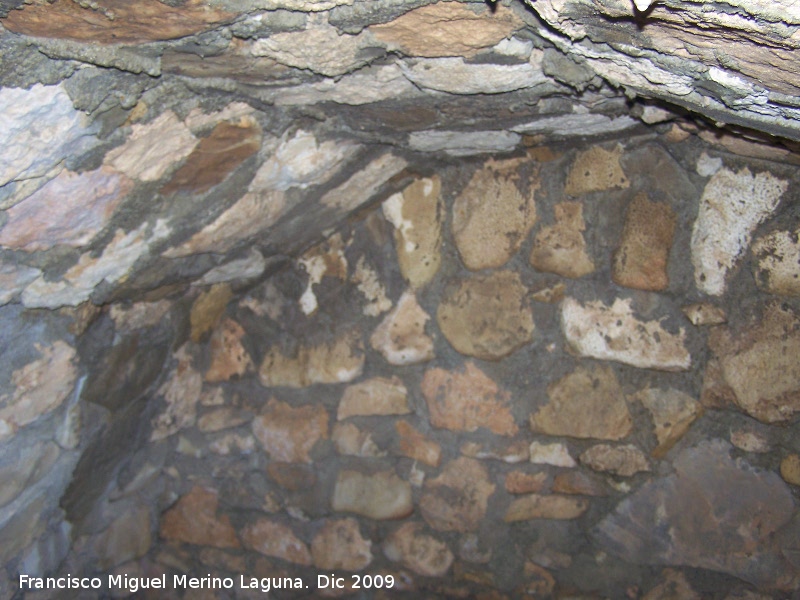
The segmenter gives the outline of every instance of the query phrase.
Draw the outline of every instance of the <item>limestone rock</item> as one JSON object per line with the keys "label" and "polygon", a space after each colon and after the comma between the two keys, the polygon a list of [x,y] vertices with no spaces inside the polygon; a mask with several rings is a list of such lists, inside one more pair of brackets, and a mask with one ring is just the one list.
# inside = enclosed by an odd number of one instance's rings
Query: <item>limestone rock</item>
{"label": "limestone rock", "polygon": [[437,321],[442,332],[453,347],[463,354],[486,360],[495,360],[505,357],[531,341],[534,328],[532,312],[527,302],[527,290],[516,273],[509,271],[499,271],[485,276],[478,276],[452,283],[446,288],[437,311]]}
{"label": "limestone rock", "polygon": [[434,358],[433,340],[425,333],[425,324],[430,317],[417,302],[416,295],[413,291],[406,291],[401,296],[395,308],[389,313],[375,330],[370,339],[372,347],[380,352],[389,364],[401,366],[421,363]]}
{"label": "limestone rock", "polygon": [[586,500],[567,496],[531,494],[514,500],[509,507],[505,515],[504,520],[509,523],[534,519],[551,519],[564,520],[575,519],[585,512],[589,505]]}
{"label": "limestone rock", "polygon": [[683,392],[673,389],[665,389],[647,388],[635,395],[634,399],[639,400],[649,412],[653,421],[658,445],[652,452],[652,456],[659,458],[664,456],[686,432],[691,425],[702,413],[702,408],[698,402]]}
{"label": "limestone rock", "polygon": [[695,303],[683,307],[682,311],[693,325],[698,326],[719,325],[727,322],[727,316],[725,312],[722,308],[709,303]]}
{"label": "limestone rock", "polygon": [[401,68],[406,77],[414,84],[422,88],[436,91],[462,95],[481,94],[493,94],[525,89],[548,83],[548,79],[539,66],[529,63],[505,65],[474,63],[467,62],[461,57],[437,58],[419,59],[411,65],[401,63]]}
{"label": "limestone rock", "polygon": [[4,441],[15,434],[19,429],[28,425],[62,405],[72,390],[77,377],[77,368],[75,364],[76,350],[64,341],[58,340],[47,346],[36,345],[41,357],[14,371],[11,375],[13,393],[0,396],[0,441]]}
{"label": "limestone rock", "polygon": [[730,441],[735,447],[747,452],[764,453],[771,451],[771,446],[767,438],[758,432],[746,429],[738,429],[730,432]]}
{"label": "limestone rock", "polygon": [[332,510],[339,512],[350,512],[364,516],[371,519],[382,520],[403,518],[411,514],[413,508],[410,484],[396,476],[392,471],[380,471],[371,475],[351,470],[339,471],[335,486],[332,501]]}
{"label": "limestone rock", "polygon": [[561,443],[544,444],[540,442],[535,441],[530,444],[529,453],[531,462],[535,464],[546,464],[554,466],[571,468],[577,466],[569,451],[567,446]]}
{"label": "limestone rock", "polygon": [[123,0],[105,0],[97,10],[99,15],[76,3],[68,2],[29,5],[22,11],[11,11],[3,26],[11,31],[28,36],[67,39],[96,44],[137,44],[181,38],[203,31],[230,19],[234,15],[224,11],[214,9],[196,0],[192,0],[177,7],[154,0],[142,0],[134,6]]}
{"label": "limestone rock", "polygon": [[317,483],[317,478],[312,467],[307,465],[276,462],[270,462],[267,466],[267,473],[277,484],[291,491],[299,491],[305,489],[313,488]]}
{"label": "limestone rock", "polygon": [[361,375],[365,359],[363,352],[363,344],[359,333],[353,330],[327,343],[311,346],[301,346],[294,357],[284,355],[278,347],[271,348],[266,354],[259,371],[259,379],[264,386],[284,386],[298,388],[318,384],[349,382]]}
{"label": "limestone rock", "polygon": [[516,253],[534,225],[537,218],[534,194],[539,184],[533,177],[527,197],[523,197],[517,186],[519,176],[516,170],[521,162],[517,159],[502,161],[489,160],[484,167],[476,171],[467,185],[453,203],[452,229],[458,251],[462,261],[468,269],[478,270],[503,266]]}
{"label": "limestone rock", "polygon": [[579,355],[605,360],[612,360],[637,367],[673,371],[689,370],[692,359],[684,344],[685,332],[682,328],[675,335],[664,329],[658,321],[641,321],[634,316],[630,299],[617,298],[610,307],[598,301],[588,303],[585,307],[571,297],[563,301],[561,309],[561,325],[571,349]]}
{"label": "limestone rock", "polygon": [[209,382],[227,381],[234,376],[241,376],[254,367],[249,354],[240,341],[245,335],[244,329],[234,320],[225,317],[215,330],[210,340],[211,364],[205,375],[205,380]]}
{"label": "limestone rock", "polygon": [[699,212],[692,231],[691,248],[697,288],[706,294],[720,296],[725,292],[727,274],[737,263],[741,255],[747,250],[755,228],[772,214],[788,186],[788,181],[780,179],[765,171],[754,176],[747,167],[737,173],[722,167],[707,183],[700,201]]}
{"label": "limestone rock", "polygon": [[203,335],[216,327],[233,295],[230,285],[226,284],[216,284],[198,296],[192,305],[190,312],[191,338],[194,343],[199,342]]}
{"label": "limestone rock", "polygon": [[176,504],[162,515],[160,526],[160,534],[163,539],[219,548],[236,548],[240,547],[239,541],[227,515],[217,517],[218,499],[218,494],[216,490],[199,485],[195,485],[189,492],[181,497]]}
{"label": "limestone rock", "polygon": [[278,190],[260,190],[247,193],[224,212],[215,220],[196,233],[188,240],[179,246],[171,249],[163,254],[169,258],[175,258],[210,252],[224,253],[229,251],[242,241],[253,238],[273,225],[283,213],[286,207],[286,201],[284,193]]}
{"label": "limestone rock", "polygon": [[418,505],[424,519],[432,528],[442,531],[456,531],[463,532],[477,530],[485,515],[489,497],[495,492],[495,485],[490,482],[486,468],[478,461],[468,458],[461,457],[450,462],[446,465],[439,476],[426,482],[425,491]]}
{"label": "limestone rock", "polygon": [[387,23],[373,25],[368,29],[379,40],[387,44],[390,49],[398,49],[405,54],[412,56],[432,57],[459,56],[471,57],[481,50],[490,47],[507,38],[524,24],[513,12],[503,6],[491,11],[485,8],[481,11],[476,11],[461,3],[445,1],[414,9]]}
{"label": "limestone rock", "polygon": [[386,452],[379,449],[373,440],[370,433],[359,428],[352,423],[336,423],[333,428],[331,438],[335,445],[338,453],[342,455],[365,457],[376,457],[385,456]]}
{"label": "limestone rock", "polygon": [[800,457],[796,454],[789,454],[781,460],[780,469],[780,473],[783,479],[788,483],[796,486],[800,486]]}
{"label": "limestone rock", "polygon": [[287,32],[277,33],[267,38],[258,40],[251,49],[254,56],[266,56],[282,64],[301,69],[307,69],[316,73],[330,77],[341,76],[369,63],[376,54],[366,51],[371,46],[380,46],[371,41],[371,35],[364,33],[358,35],[340,34],[335,28],[314,20],[306,30],[301,32]]}
{"label": "limestone rock", "polygon": [[[46,176],[62,161],[63,157],[73,152],[77,153],[91,133],[88,119],[74,108],[72,102],[62,86],[45,86],[37,83],[28,89],[8,87],[0,88],[0,111],[4,116],[0,129],[0,139],[4,140],[0,154],[0,187],[16,180],[24,181]],[[6,204],[0,203],[0,208],[9,208]],[[58,171],[46,178],[51,179]]]}
{"label": "limestone rock", "polygon": [[547,390],[549,402],[530,417],[531,428],[536,432],[557,436],[619,440],[627,436],[632,427],[632,420],[614,371],[608,367],[595,367],[592,371],[580,366],[576,370],[548,386]]}
{"label": "limestone rock", "polygon": [[202,390],[202,376],[194,369],[188,347],[184,345],[175,354],[178,363],[171,373],[169,379],[163,384],[159,390],[167,405],[165,411],[152,421],[153,429],[151,436],[151,441],[158,441],[176,433],[186,427],[194,425],[196,418],[197,406]]}
{"label": "limestone rock", "polygon": [[235,433],[227,433],[209,443],[209,450],[214,453],[225,456],[234,453],[246,455],[251,454],[256,451],[256,443],[254,438],[249,435],[243,435]]}
{"label": "limestone rock", "polygon": [[272,189],[283,191],[293,188],[305,189],[310,186],[324,183],[344,166],[362,147],[349,139],[336,139],[321,141],[311,132],[299,129],[290,136],[288,132],[282,137],[273,152],[259,169],[250,185],[249,192],[257,192]]}
{"label": "limestone rock", "polygon": [[240,533],[244,547],[267,556],[278,558],[293,563],[306,566],[312,565],[312,557],[306,544],[298,538],[290,527],[281,523],[268,519],[262,518],[249,525]]}
{"label": "limestone rock", "polygon": [[554,207],[555,223],[550,226],[543,227],[535,237],[529,261],[532,266],[540,271],[556,273],[565,277],[578,278],[593,272],[595,268],[594,263],[587,253],[585,240],[583,234],[585,227],[585,222],[583,218],[583,205],[579,202],[568,202],[557,203]]}
{"label": "limestone rock", "polygon": [[394,376],[390,379],[378,377],[348,386],[345,390],[340,401],[337,414],[337,420],[342,420],[354,416],[385,415],[398,415],[409,414],[411,411],[408,405],[406,388],[398,377]]}
{"label": "limestone rock", "polygon": [[709,336],[709,345],[714,355],[706,369],[703,386],[702,400],[704,404],[732,401],[750,415],[765,423],[774,423],[788,420],[800,410],[800,365],[796,359],[800,352],[800,318],[789,309],[774,304],[768,306],[760,322],[736,334],[727,328],[714,328]]}
{"label": "limestone rock", "polygon": [[127,278],[137,261],[150,255],[151,247],[168,236],[172,232],[164,220],[159,219],[152,225],[145,223],[126,233],[123,229],[119,229],[98,258],[90,252],[83,253],[77,263],[64,273],[60,280],[48,281],[42,275],[25,288],[21,298],[24,305],[31,308],[58,308],[64,306],[76,306],[88,300],[97,285],[103,283],[114,285]]}
{"label": "limestone rock", "polygon": [[510,410],[510,393],[502,389],[470,361],[461,370],[451,372],[438,368],[427,370],[420,386],[429,410],[431,424],[435,427],[471,432],[483,427],[499,435],[515,435],[518,430]]}
{"label": "limestone rock", "polygon": [[202,138],[182,166],[173,175],[169,182],[162,188],[161,193],[167,195],[179,192],[202,193],[219,184],[248,158],[258,151],[261,145],[261,129],[252,117],[243,117],[237,122],[223,121],[216,125],[207,137]]}
{"label": "limestone rock", "polygon": [[241,282],[258,278],[263,274],[267,266],[267,261],[261,253],[255,248],[251,247],[247,255],[242,257],[220,265],[206,272],[196,283],[197,286],[210,286],[215,284],[236,281]]}
{"label": "limestone rock", "polygon": [[621,145],[617,145],[611,150],[606,150],[601,146],[594,146],[587,150],[579,153],[576,157],[568,175],[565,186],[565,193],[573,197],[598,191],[629,188],[630,183],[622,169],[619,162],[623,149]]}
{"label": "limestone rock", "polygon": [[94,545],[94,549],[98,559],[98,567],[105,571],[131,560],[139,558],[148,552],[152,543],[152,534],[149,508],[145,506],[141,506],[126,511],[112,522],[107,529],[96,538]]}
{"label": "limestone rock", "polygon": [[793,232],[789,231],[776,231],[760,238],[753,245],[752,250],[758,261],[755,271],[755,279],[760,288],[769,293],[784,296],[800,296],[800,227]]}
{"label": "limestone rock", "polygon": [[131,190],[134,182],[106,166],[94,171],[78,174],[65,170],[27,198],[9,209],[6,213],[8,220],[0,232],[0,245],[8,248],[29,251],[45,250],[60,244],[76,247],[85,246],[102,230],[122,200]]}
{"label": "limestone rock", "polygon": [[126,306],[116,303],[111,306],[109,312],[110,316],[114,322],[116,330],[123,332],[131,332],[140,329],[151,327],[161,322],[172,306],[172,302],[165,300],[160,300],[155,302],[139,302]]}
{"label": "limestone rock", "polygon": [[328,437],[328,414],[324,407],[317,405],[307,405],[294,408],[289,404],[271,398],[262,413],[252,421],[253,433],[273,460],[283,462],[313,462],[309,454],[317,442]]}
{"label": "limestone rock", "polygon": [[40,269],[25,266],[17,264],[0,264],[0,306],[1,306],[18,299],[20,293],[31,283],[39,278],[42,273]]}
{"label": "limestone rock", "polygon": [[412,132],[409,136],[408,145],[413,150],[423,152],[444,152],[452,156],[468,156],[489,153],[505,153],[513,151],[519,144],[522,136],[508,131],[455,131],[429,130],[425,131]]}
{"label": "limestone rock", "polygon": [[667,266],[676,226],[676,216],[672,208],[666,203],[650,202],[643,192],[636,196],[627,209],[626,218],[621,240],[613,258],[612,279],[621,286],[650,291],[666,290],[669,284]]}
{"label": "limestone rock", "polygon": [[639,448],[633,445],[614,446],[607,444],[598,444],[581,453],[580,462],[597,471],[608,472],[620,476],[629,477],[639,472],[650,471],[649,465],[645,456]]}
{"label": "limestone rock", "polygon": [[427,437],[416,429],[406,421],[402,420],[395,423],[395,427],[399,440],[399,452],[403,455],[433,467],[438,467],[441,460],[441,446]]}
{"label": "limestone rock", "polygon": [[509,464],[515,464],[528,461],[530,457],[528,442],[521,440],[510,441],[500,438],[494,438],[489,441],[484,443],[474,442],[466,442],[461,446],[460,451],[461,455],[484,460],[499,460]]}
{"label": "limestone rock", "polygon": [[791,491],[776,473],[766,472],[729,457],[730,445],[719,440],[710,440],[681,452],[673,462],[675,473],[647,483],[619,504],[615,511],[603,519],[593,532],[593,537],[604,549],[634,564],[688,566],[727,573],[756,585],[779,589],[789,583],[792,570],[772,540],[773,535],[788,523],[795,511]]}
{"label": "limestone rock", "polygon": [[311,546],[311,553],[314,566],[322,570],[334,570],[359,571],[367,567],[372,562],[371,544],[369,540],[362,537],[357,520],[350,518],[327,520],[313,540]]}
{"label": "limestone rock", "polygon": [[357,171],[346,181],[323,196],[320,201],[324,206],[341,211],[351,211],[361,206],[371,198],[387,181],[405,168],[408,164],[405,159],[390,153],[385,153],[377,158],[361,169]]}
{"label": "limestone rock", "polygon": [[534,473],[529,473],[522,471],[512,471],[505,477],[505,490],[512,494],[528,494],[542,491],[545,488],[548,481],[548,476],[546,472],[542,471]]}
{"label": "limestone rock", "polygon": [[444,217],[444,207],[441,197],[441,179],[437,176],[417,180],[399,193],[390,196],[382,205],[383,214],[394,227],[395,248],[401,273],[413,290],[420,288],[432,279],[438,270],[441,262],[442,229]]}
{"label": "limestone rock", "polygon": [[298,263],[302,266],[308,276],[306,289],[299,299],[299,305],[304,314],[311,315],[318,309],[318,302],[313,290],[313,286],[319,284],[325,276],[336,277],[343,281],[347,279],[348,264],[344,254],[347,245],[339,233],[333,235],[322,243],[318,244],[307,251],[298,259]]}
{"label": "limestone rock", "polygon": [[388,297],[384,286],[376,270],[369,266],[364,256],[360,256],[356,265],[356,269],[351,277],[351,281],[356,284],[358,289],[363,295],[367,302],[363,307],[362,311],[364,315],[372,317],[378,316],[392,308],[392,302]]}
{"label": "limestone rock", "polygon": [[603,497],[609,494],[608,487],[599,476],[579,470],[573,470],[557,474],[553,480],[552,491],[556,493]]}
{"label": "limestone rock", "polygon": [[0,507],[6,506],[21,494],[28,488],[32,486],[42,479],[58,461],[60,454],[59,446],[52,442],[40,442],[33,445],[29,445],[10,451],[5,452],[5,463],[0,469],[0,478],[4,483],[0,491]]}
{"label": "limestone rock", "polygon": [[150,123],[133,125],[130,137],[124,144],[107,152],[104,163],[134,179],[145,181],[157,181],[175,164],[190,155],[199,142],[185,124],[171,111],[166,111]]}
{"label": "limestone rock", "polygon": [[384,544],[384,554],[392,561],[400,562],[406,567],[421,576],[434,577],[441,577],[447,573],[453,562],[454,556],[445,543],[423,532],[423,524],[416,522],[407,522],[391,533]]}

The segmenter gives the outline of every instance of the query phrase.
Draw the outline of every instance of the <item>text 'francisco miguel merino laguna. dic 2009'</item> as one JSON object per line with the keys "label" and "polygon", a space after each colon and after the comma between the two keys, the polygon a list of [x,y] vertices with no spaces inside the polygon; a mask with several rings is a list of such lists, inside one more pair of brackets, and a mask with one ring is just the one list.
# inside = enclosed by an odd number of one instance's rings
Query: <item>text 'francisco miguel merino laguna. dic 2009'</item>
{"label": "text 'francisco miguel merino laguna. dic 2009'", "polygon": [[[167,589],[169,580],[166,574],[155,577],[134,577],[123,574],[111,575],[104,577],[79,577],[68,574],[62,577],[35,577],[24,574],[19,574],[19,587],[23,590],[93,589],[122,590],[132,593],[145,589]],[[265,593],[278,589],[306,589],[310,587],[299,577],[264,577],[260,578],[238,575],[238,589],[258,590]],[[233,589],[237,582],[233,577],[214,577],[210,575],[203,577],[193,577],[183,574],[172,576],[172,589]],[[369,588],[392,588],[394,584],[394,576],[351,575],[352,580],[349,585],[350,589]],[[334,574],[316,575],[316,589],[345,589],[345,579]]]}

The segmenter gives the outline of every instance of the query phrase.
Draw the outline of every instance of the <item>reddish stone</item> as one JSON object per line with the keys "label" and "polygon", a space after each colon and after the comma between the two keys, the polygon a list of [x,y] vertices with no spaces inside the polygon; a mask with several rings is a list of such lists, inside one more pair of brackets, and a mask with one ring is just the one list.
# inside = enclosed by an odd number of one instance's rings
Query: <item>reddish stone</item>
{"label": "reddish stone", "polygon": [[218,491],[195,484],[190,492],[181,497],[176,504],[162,515],[160,527],[160,536],[166,540],[222,548],[239,548],[240,544],[228,517],[224,515],[217,518],[218,498]]}
{"label": "reddish stone", "polygon": [[266,409],[260,416],[253,420],[252,427],[254,434],[274,461],[312,463],[309,453],[317,442],[328,437],[328,414],[324,407],[307,405],[295,408],[272,397],[267,404]]}
{"label": "reddish stone", "polygon": [[396,430],[399,437],[399,450],[401,454],[408,457],[434,467],[438,467],[441,459],[441,446],[437,443],[429,439],[417,430],[406,421],[398,421],[395,425]]}
{"label": "reddish stone", "polygon": [[442,531],[473,531],[477,529],[485,516],[489,498],[495,490],[495,485],[490,482],[486,468],[479,462],[473,459],[462,457],[447,464],[438,477],[426,483],[425,492],[420,501],[419,506],[424,519],[433,528]]}
{"label": "reddish stone", "polygon": [[310,565],[312,561],[310,552],[306,544],[298,538],[290,527],[268,519],[261,519],[246,527],[242,532],[242,540],[245,547],[265,555],[306,566]]}

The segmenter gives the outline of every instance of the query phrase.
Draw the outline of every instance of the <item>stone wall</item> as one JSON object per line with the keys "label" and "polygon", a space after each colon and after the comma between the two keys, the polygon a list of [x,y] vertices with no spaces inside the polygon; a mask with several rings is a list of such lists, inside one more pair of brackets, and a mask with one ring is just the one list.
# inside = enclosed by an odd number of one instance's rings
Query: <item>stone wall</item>
{"label": "stone wall", "polygon": [[[149,575],[260,577],[300,577],[310,588],[272,596],[548,598],[788,598],[798,588],[797,505],[800,460],[796,413],[800,410],[800,276],[795,59],[797,16],[789,2],[689,2],[434,2],[427,0],[0,1],[0,596],[44,599],[58,594],[18,590],[18,574]],[[317,591],[317,574],[392,575],[392,590]],[[260,589],[200,592],[200,597],[264,597]],[[147,598],[196,597],[198,591],[146,591]]]}

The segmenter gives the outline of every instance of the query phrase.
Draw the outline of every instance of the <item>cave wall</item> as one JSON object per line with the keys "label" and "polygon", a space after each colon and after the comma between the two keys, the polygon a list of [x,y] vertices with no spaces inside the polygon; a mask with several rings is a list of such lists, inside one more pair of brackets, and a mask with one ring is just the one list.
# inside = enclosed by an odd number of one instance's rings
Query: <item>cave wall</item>
{"label": "cave wall", "polygon": [[[798,286],[796,58],[797,17],[791,3],[599,2],[497,2],[237,0],[0,2],[0,468],[0,590],[17,595],[18,573],[235,573],[305,577],[330,568],[394,574],[411,595],[508,597],[586,594],[656,598],[681,585],[724,598],[754,592],[785,598],[797,585],[796,519]],[[385,501],[363,506],[345,496],[355,485],[399,501],[387,518]]]}

